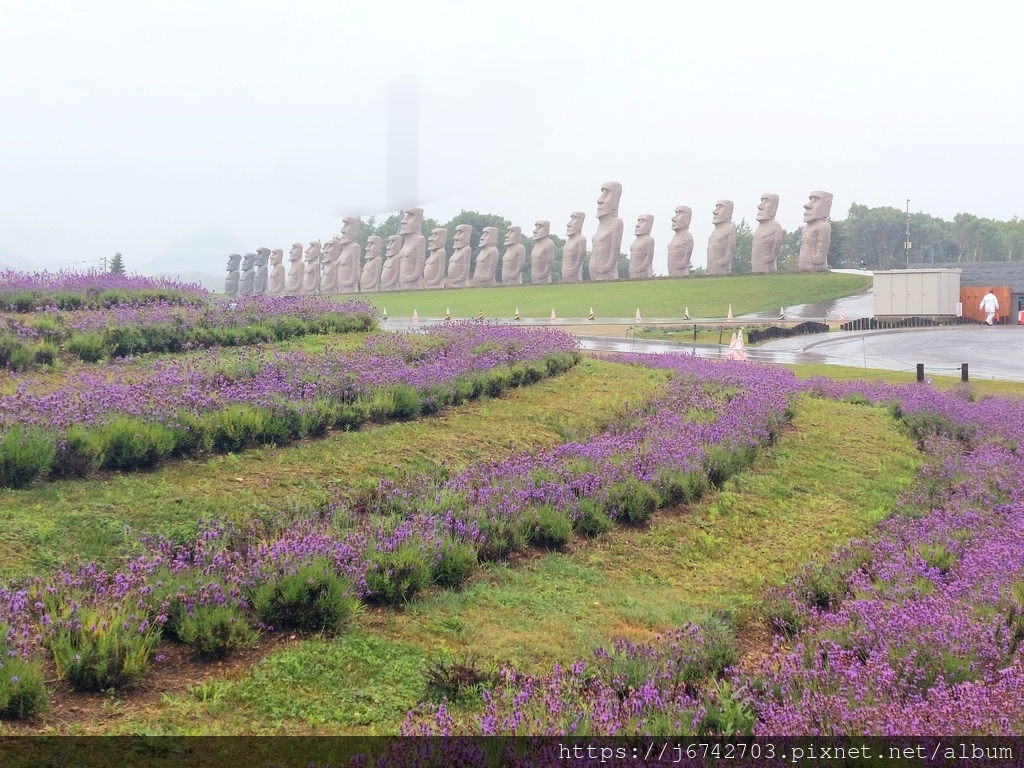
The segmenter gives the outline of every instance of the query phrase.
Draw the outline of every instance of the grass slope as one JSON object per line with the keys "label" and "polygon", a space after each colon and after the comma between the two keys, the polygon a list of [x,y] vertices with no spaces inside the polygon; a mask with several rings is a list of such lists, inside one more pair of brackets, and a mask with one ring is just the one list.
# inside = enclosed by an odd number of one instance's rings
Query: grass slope
{"label": "grass slope", "polygon": [[646,318],[682,318],[687,306],[692,317],[724,318],[731,303],[735,315],[836,298],[864,292],[871,287],[872,277],[838,273],[783,273],[772,275],[736,275],[720,277],[666,278],[598,283],[537,285],[368,294],[359,297],[387,310],[389,317],[410,317],[415,309],[421,317],[442,317],[450,307],[453,319],[475,318],[481,310],[488,319],[512,317],[517,307],[523,317],[547,319],[553,307],[560,318],[585,318],[592,306],[597,318],[633,318],[638,307]]}
{"label": "grass slope", "polygon": [[732,614],[746,632],[761,626],[757,605],[764,586],[780,583],[803,563],[826,556],[836,546],[868,532],[890,509],[920,464],[914,445],[884,409],[804,398],[799,405],[792,429],[758,458],[752,470],[738,476],[693,507],[659,512],[647,529],[619,529],[596,543],[578,541],[570,554],[539,554],[514,566],[492,566],[461,592],[434,592],[398,611],[369,608],[358,618],[355,629],[345,636],[294,641],[234,679],[211,679],[139,707],[99,707],[71,730],[87,733],[270,734],[393,734],[409,709],[422,699],[428,663],[439,658],[477,659],[481,669],[511,662],[533,672],[549,668],[552,662],[588,656],[593,648],[621,635],[639,641],[715,610]]}

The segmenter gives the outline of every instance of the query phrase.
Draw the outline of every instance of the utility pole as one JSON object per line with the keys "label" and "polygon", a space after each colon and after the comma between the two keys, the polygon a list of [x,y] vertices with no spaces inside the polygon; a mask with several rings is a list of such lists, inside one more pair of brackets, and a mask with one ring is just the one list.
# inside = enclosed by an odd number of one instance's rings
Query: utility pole
{"label": "utility pole", "polygon": [[909,258],[910,250],[912,246],[910,238],[910,219],[909,206],[910,200],[906,199],[906,229],[905,248],[906,264],[909,269]]}

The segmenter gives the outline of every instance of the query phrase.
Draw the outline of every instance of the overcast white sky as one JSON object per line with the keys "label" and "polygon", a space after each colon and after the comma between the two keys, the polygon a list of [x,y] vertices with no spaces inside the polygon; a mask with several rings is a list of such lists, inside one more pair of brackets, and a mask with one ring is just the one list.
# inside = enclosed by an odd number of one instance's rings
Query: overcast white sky
{"label": "overcast white sky", "polygon": [[[1001,219],[1024,215],[1024,70],[1020,43],[1024,6],[1018,3],[852,2],[703,2],[559,0],[495,3],[443,1],[268,2],[261,0],[0,0],[0,251],[41,269],[123,253],[128,267],[144,271],[175,240],[221,227],[252,248],[328,238],[340,230],[342,215],[386,213],[386,92],[392,77],[415,76],[419,90],[419,198],[426,214],[444,222],[463,208],[504,215],[530,232],[536,219],[549,219],[559,235],[573,210],[587,213],[585,235],[593,235],[599,185],[610,178],[623,183],[624,251],[638,214],[655,215],[656,271],[663,274],[674,206],[693,207],[694,264],[703,263],[715,200],[735,200],[735,219],[753,220],[762,191],[781,195],[778,219],[788,231],[799,226],[808,191],[822,189],[834,193],[833,218],[844,218],[851,202],[905,207],[948,218],[961,211]],[[210,253],[209,273],[223,272],[226,253]]]}

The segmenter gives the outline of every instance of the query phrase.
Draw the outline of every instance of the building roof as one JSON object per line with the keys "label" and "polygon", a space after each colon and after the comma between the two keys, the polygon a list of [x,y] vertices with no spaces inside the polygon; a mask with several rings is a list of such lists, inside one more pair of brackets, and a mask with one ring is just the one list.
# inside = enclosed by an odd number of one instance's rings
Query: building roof
{"label": "building roof", "polygon": [[1009,286],[1012,294],[1024,293],[1024,261],[1020,262],[962,262],[927,264],[912,264],[910,269],[957,269],[961,271],[960,286],[986,286],[990,287]]}

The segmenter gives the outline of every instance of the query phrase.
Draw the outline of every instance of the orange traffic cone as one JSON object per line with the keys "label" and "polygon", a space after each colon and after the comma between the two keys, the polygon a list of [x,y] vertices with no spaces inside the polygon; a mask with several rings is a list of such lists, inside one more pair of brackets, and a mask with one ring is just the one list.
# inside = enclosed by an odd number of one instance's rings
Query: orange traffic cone
{"label": "orange traffic cone", "polygon": [[550,319],[552,322],[557,321],[557,318],[555,310],[553,307],[551,314]]}
{"label": "orange traffic cone", "polygon": [[419,317],[417,311],[414,309],[412,317],[412,322],[414,323],[418,323],[419,321]]}

